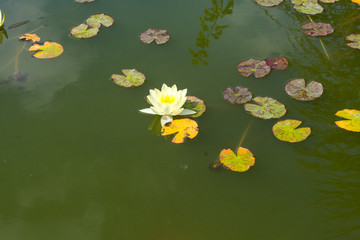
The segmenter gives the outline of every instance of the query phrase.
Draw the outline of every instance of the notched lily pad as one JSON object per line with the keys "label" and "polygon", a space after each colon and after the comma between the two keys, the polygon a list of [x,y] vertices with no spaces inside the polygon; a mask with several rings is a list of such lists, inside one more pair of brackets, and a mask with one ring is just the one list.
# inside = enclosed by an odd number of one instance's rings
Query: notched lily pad
{"label": "notched lily pad", "polygon": [[86,24],[91,27],[94,28],[100,28],[101,26],[102,25],[106,27],[110,27],[114,22],[114,19],[110,16],[103,14],[96,14],[91,16],[86,20]]}
{"label": "notched lily pad", "polygon": [[236,104],[244,104],[252,99],[252,93],[246,88],[241,87],[237,86],[235,91],[230,88],[226,88],[223,92],[223,96],[225,100],[231,103]]}
{"label": "notched lily pad", "polygon": [[352,48],[359,49],[360,49],[360,34],[352,34],[348,36],[347,35],[346,40],[351,41],[352,41],[351,43],[347,43],[348,46]]}
{"label": "notched lily pad", "polygon": [[80,24],[80,25],[75,27],[71,30],[71,34],[76,38],[90,38],[96,36],[98,34],[99,30],[98,28],[87,28],[90,27],[86,24]]}
{"label": "notched lily pad", "polygon": [[255,0],[255,2],[262,6],[269,7],[278,5],[284,1],[282,0]]}
{"label": "notched lily pad", "polygon": [[359,110],[351,109],[343,109],[345,110],[338,111],[335,115],[340,117],[348,119],[349,120],[336,121],[335,124],[339,127],[349,131],[358,132],[360,132],[360,112]]}
{"label": "notched lily pad", "polygon": [[309,22],[302,25],[301,28],[306,30],[304,33],[311,36],[325,36],[334,32],[334,31],[333,27],[329,24],[325,23]]}
{"label": "notched lily pad", "polygon": [[163,44],[167,42],[170,38],[169,34],[168,34],[167,30],[159,29],[153,29],[151,28],[141,33],[140,37],[141,41],[147,44],[149,44],[155,40],[156,43],[159,44]]}
{"label": "notched lily pad", "polygon": [[182,119],[177,119],[170,122],[163,126],[161,130],[161,135],[164,136],[174,134],[176,133],[172,140],[173,143],[182,143],[188,139],[192,139],[196,137],[198,133],[199,129],[198,128],[198,124],[193,120],[186,118]]}
{"label": "notched lily pad", "polygon": [[278,56],[273,59],[271,58],[266,58],[265,60],[266,64],[272,68],[272,69],[280,71],[286,69],[288,66],[288,59],[286,57]]}
{"label": "notched lily pad", "polygon": [[40,37],[38,35],[34,34],[31,34],[28,33],[24,34],[25,35],[19,37],[19,40],[26,41],[31,41],[35,43],[35,42],[39,42],[40,41]]}
{"label": "notched lily pad", "polygon": [[206,110],[206,106],[203,100],[200,99],[194,96],[186,96],[187,99],[184,105],[183,104],[183,108],[195,111],[196,113],[188,116],[195,118],[200,117]]}
{"label": "notched lily pad", "polygon": [[253,155],[249,150],[245,148],[239,147],[236,154],[230,149],[223,149],[220,153],[219,158],[221,163],[225,166],[229,168],[230,170],[238,172],[242,172],[246,171],[252,166],[255,164],[255,159]]}
{"label": "notched lily pad", "polygon": [[256,97],[252,100],[259,104],[254,104],[246,103],[245,106],[245,110],[251,114],[252,115],[256,117],[264,119],[279,118],[285,115],[286,111],[285,105],[282,104],[278,101],[274,99],[267,97]]}
{"label": "notched lily pad", "polygon": [[113,82],[123,87],[137,87],[143,84],[145,80],[145,75],[135,69],[123,69],[122,71],[124,75],[114,74],[113,73],[111,77],[113,81]]}
{"label": "notched lily pad", "polygon": [[323,7],[319,4],[318,4],[317,0],[292,0],[292,1],[294,4],[294,8],[299,12],[306,14],[314,15],[323,12]]}
{"label": "notched lily pad", "polygon": [[252,74],[254,73],[255,78],[260,78],[265,76],[269,73],[271,68],[267,65],[265,61],[263,61],[255,59],[250,59],[239,63],[237,68],[241,75],[248,77]]}
{"label": "notched lily pad", "polygon": [[301,128],[297,128],[302,122],[302,121],[290,119],[280,121],[275,124],[272,129],[273,133],[275,137],[282,141],[291,142],[289,143],[299,142],[304,140],[310,135],[311,131],[312,130],[308,127]]}
{"label": "notched lily pad", "polygon": [[32,45],[29,49],[29,51],[39,51],[35,53],[34,52],[33,57],[43,59],[54,58],[62,54],[64,50],[62,46],[59,43],[46,41],[43,45],[37,44]]}
{"label": "notched lily pad", "polygon": [[306,87],[305,79],[294,79],[287,83],[285,87],[285,90],[287,94],[295,99],[302,101],[310,101],[315,99],[321,96],[323,92],[323,87],[321,83],[315,81],[311,81]]}

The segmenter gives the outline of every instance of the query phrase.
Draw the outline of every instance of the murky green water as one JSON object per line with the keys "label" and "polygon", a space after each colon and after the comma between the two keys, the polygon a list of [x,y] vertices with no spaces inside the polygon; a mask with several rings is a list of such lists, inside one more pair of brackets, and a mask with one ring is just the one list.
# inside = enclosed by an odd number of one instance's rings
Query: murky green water
{"label": "murky green water", "polygon": [[[88,4],[81,4],[71,1],[31,0],[0,0],[0,8],[6,15],[6,26],[29,19],[36,20],[8,31],[9,39],[4,39],[0,49],[0,79],[0,108],[2,113],[0,119],[0,240],[46,240],[164,239],[200,240],[204,239],[289,240],[360,239],[359,217],[360,159],[359,134],[337,128],[333,122],[340,119],[333,114],[342,109],[360,109],[359,71],[360,51],[345,46],[345,37],[352,33],[360,33],[360,19],[348,20],[360,14],[357,4],[345,1],[325,6],[325,13],[312,17],[316,21],[331,23],[335,29],[334,34],[321,38],[332,61],[327,60],[318,39],[303,35],[300,25],[308,21],[307,17],[293,10],[289,1],[272,8],[264,8],[249,0],[234,1],[232,11],[209,21],[212,26],[228,25],[216,39],[210,36],[207,42],[197,42],[197,38],[202,30],[199,18],[205,16],[204,10],[214,7],[212,1],[204,0],[193,1],[137,0],[111,1],[101,0]],[[187,88],[189,93],[205,100],[208,110],[198,121],[201,130],[196,138],[180,145],[175,145],[151,134],[146,130],[152,118],[136,111],[149,105],[144,100],[150,88],[160,88],[162,83],[175,84],[181,89]],[[286,105],[288,112],[284,119],[298,119],[313,130],[307,141],[294,144],[281,142],[272,135],[271,129],[276,120],[261,120],[248,115],[241,106],[234,106],[224,101],[222,94],[223,89],[237,86],[249,87],[254,95],[273,97]],[[248,127],[242,146],[253,151],[256,158],[255,166],[245,173],[235,173],[225,170],[215,171],[208,168],[224,147],[235,149]],[[238,74],[236,67],[239,62],[252,58],[262,59],[283,55],[289,58],[290,68],[280,72],[273,71],[263,79],[246,78]],[[66,51],[59,57],[49,60],[34,59],[15,37],[39,28],[36,32],[42,39],[61,43]],[[295,78],[320,81],[326,90],[321,98],[311,102],[300,102],[290,98],[283,90],[286,82]],[[87,40],[77,40],[69,35],[71,28],[85,21],[87,17],[96,13],[105,13],[114,17],[116,23],[108,29],[102,28],[98,36]],[[139,88],[127,89],[116,86],[110,79],[111,73],[119,73],[124,68],[135,68],[147,75],[147,82]],[[167,29],[171,36],[170,42],[161,46],[143,44],[138,38],[139,34],[150,27]],[[6,80],[19,69],[30,76],[23,82]],[[201,58],[207,65],[202,64],[200,58],[189,53],[189,46],[194,52],[209,55]],[[225,7],[231,1],[216,0]]]}

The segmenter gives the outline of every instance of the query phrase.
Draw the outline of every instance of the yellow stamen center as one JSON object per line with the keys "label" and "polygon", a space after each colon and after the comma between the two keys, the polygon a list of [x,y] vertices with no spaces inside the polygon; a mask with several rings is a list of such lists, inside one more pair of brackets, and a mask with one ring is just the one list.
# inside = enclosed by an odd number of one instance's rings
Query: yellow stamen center
{"label": "yellow stamen center", "polygon": [[175,97],[172,95],[163,95],[160,100],[161,103],[171,103],[175,102]]}

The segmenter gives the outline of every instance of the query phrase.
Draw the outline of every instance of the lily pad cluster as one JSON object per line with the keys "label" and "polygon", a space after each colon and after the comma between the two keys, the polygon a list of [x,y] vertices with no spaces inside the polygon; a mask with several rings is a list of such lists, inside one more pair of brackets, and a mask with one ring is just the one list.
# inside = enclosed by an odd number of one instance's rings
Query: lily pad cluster
{"label": "lily pad cluster", "polygon": [[286,69],[288,65],[288,61],[286,57],[282,57],[281,56],[277,57],[273,58],[275,59],[267,58],[265,60],[251,59],[244,61],[240,62],[237,68],[240,74],[246,77],[250,77],[253,73],[255,78],[261,78],[269,74],[271,69],[278,70],[282,70]]}
{"label": "lily pad cluster", "polygon": [[71,34],[76,38],[89,38],[93,37],[97,35],[101,26],[108,27],[109,27],[114,23],[114,19],[110,16],[105,14],[96,14],[91,16],[86,20],[86,24],[83,23],[73,28],[72,27]]}
{"label": "lily pad cluster", "polygon": [[162,29],[158,29],[150,28],[145,31],[141,33],[140,38],[143,43],[148,44],[152,43],[155,39],[155,41],[158,45],[163,44],[169,41],[170,37],[169,32],[168,34],[167,30]]}
{"label": "lily pad cluster", "polygon": [[40,37],[38,36],[39,35],[27,33],[19,37],[19,40],[24,41],[35,43],[27,50],[32,51],[36,51],[32,56],[36,58],[43,59],[55,58],[56,57],[62,54],[64,50],[62,45],[58,43],[49,41],[45,41],[44,43],[39,43],[40,41]]}

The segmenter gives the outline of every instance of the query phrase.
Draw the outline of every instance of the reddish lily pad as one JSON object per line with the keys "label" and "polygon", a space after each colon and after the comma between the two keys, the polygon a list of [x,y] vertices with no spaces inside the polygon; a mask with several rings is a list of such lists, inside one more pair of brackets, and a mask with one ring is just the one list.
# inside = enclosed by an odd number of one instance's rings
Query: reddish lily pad
{"label": "reddish lily pad", "polygon": [[221,163],[225,166],[229,168],[230,170],[238,172],[244,172],[248,170],[249,168],[255,164],[255,159],[253,155],[249,150],[245,148],[239,147],[237,151],[237,155],[230,149],[224,149],[220,152],[219,157]]}
{"label": "reddish lily pad", "polygon": [[223,91],[223,96],[225,100],[231,103],[236,104],[244,104],[252,99],[252,93],[246,88],[241,87],[237,86],[235,91],[230,88],[228,88]]}
{"label": "reddish lily pad", "polygon": [[123,69],[122,71],[124,75],[114,74],[113,73],[111,77],[113,81],[113,82],[123,87],[137,87],[143,84],[145,80],[145,75],[135,69]]}
{"label": "reddish lily pad", "polygon": [[94,0],[75,0],[75,1],[80,3],[91,2],[96,1]]}
{"label": "reddish lily pad", "polygon": [[141,41],[147,44],[149,44],[155,40],[156,43],[159,44],[163,44],[167,42],[170,38],[169,34],[168,34],[167,30],[159,29],[153,29],[151,28],[141,33],[140,37]]}
{"label": "reddish lily pad", "polygon": [[309,22],[304,24],[300,27],[303,29],[307,29],[306,30],[304,33],[311,36],[325,36],[334,32],[334,31],[333,27],[329,24],[325,23]]}
{"label": "reddish lily pad", "polygon": [[71,30],[71,34],[76,38],[89,38],[93,37],[98,34],[99,29],[97,28],[88,28],[89,26],[85,24],[80,24],[80,25],[75,27]]}
{"label": "reddish lily pad", "polygon": [[351,109],[343,109],[345,110],[338,111],[335,115],[340,117],[348,119],[349,120],[336,121],[335,124],[339,127],[345,129],[349,131],[358,132],[360,132],[360,112],[359,110]]}
{"label": "reddish lily pad", "polygon": [[263,61],[255,59],[250,59],[239,63],[238,67],[238,70],[243,76],[248,77],[253,73],[254,73],[255,78],[260,78],[265,76],[269,73],[271,68],[267,65],[265,61]]}
{"label": "reddish lily pad", "polygon": [[279,56],[277,57],[273,58],[275,59],[267,58],[265,60],[266,64],[272,68],[272,69],[280,71],[286,69],[288,66],[288,61],[286,57]]}
{"label": "reddish lily pad", "polygon": [[323,92],[323,87],[321,83],[315,81],[311,81],[307,86],[304,79],[295,79],[293,80],[292,80],[286,84],[285,89],[286,93],[295,99],[302,101],[310,101],[315,99],[321,96]]}
{"label": "reddish lily pad", "polygon": [[37,58],[42,59],[54,58],[62,54],[64,50],[62,46],[59,43],[46,41],[43,45],[37,44],[32,45],[29,49],[29,51],[39,51],[35,53],[34,52],[33,57]]}
{"label": "reddish lily pad", "polygon": [[262,6],[269,7],[278,5],[284,1],[282,0],[255,0],[255,2]]}
{"label": "reddish lily pad", "polygon": [[35,43],[35,42],[39,42],[40,41],[40,37],[38,35],[34,34],[31,34],[28,33],[24,34],[25,35],[19,37],[19,40],[26,41],[31,41]]}
{"label": "reddish lily pad", "polygon": [[162,127],[161,131],[161,135],[164,136],[173,134],[177,133],[176,134],[172,140],[173,143],[182,143],[188,139],[192,139],[196,137],[198,133],[199,129],[198,128],[198,124],[193,120],[186,118],[182,119],[178,119],[174,120],[167,124]]}
{"label": "reddish lily pad", "polygon": [[256,117],[264,119],[279,118],[286,114],[286,110],[285,105],[282,104],[278,101],[274,99],[267,97],[256,97],[252,100],[259,104],[260,105],[247,103],[245,105],[245,110],[251,114],[252,115]]}
{"label": "reddish lily pad", "polygon": [[273,133],[275,137],[282,141],[291,142],[289,143],[299,142],[304,140],[310,135],[311,131],[312,130],[308,127],[301,128],[297,128],[302,122],[302,121],[290,119],[280,121],[275,124],[272,129]]}
{"label": "reddish lily pad", "polygon": [[293,5],[294,3],[294,8],[299,12],[312,15],[321,13],[323,11],[323,7],[319,4],[318,4],[317,0],[292,0]]}
{"label": "reddish lily pad", "polygon": [[187,99],[184,105],[183,106],[184,109],[187,109],[195,111],[196,113],[188,116],[195,118],[196,118],[201,116],[206,110],[206,106],[203,100],[200,99],[194,96],[186,96]]}
{"label": "reddish lily pad", "polygon": [[86,20],[86,24],[91,27],[94,28],[100,28],[101,26],[102,25],[106,27],[110,27],[114,22],[114,19],[110,16],[103,14],[96,14],[91,16]]}
{"label": "reddish lily pad", "polygon": [[351,41],[352,41],[351,43],[347,43],[348,46],[352,48],[359,49],[360,49],[360,34],[352,34],[348,36],[347,35],[346,40]]}

